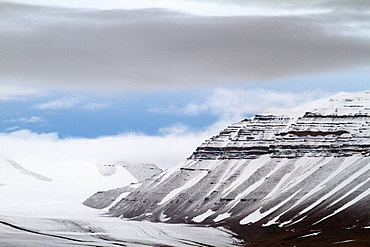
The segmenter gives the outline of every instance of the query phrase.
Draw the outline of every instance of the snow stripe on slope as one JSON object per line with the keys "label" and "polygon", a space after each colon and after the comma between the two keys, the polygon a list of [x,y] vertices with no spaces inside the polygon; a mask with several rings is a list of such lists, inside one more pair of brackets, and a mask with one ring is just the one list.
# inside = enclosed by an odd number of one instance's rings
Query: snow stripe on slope
{"label": "snow stripe on slope", "polygon": [[275,211],[286,203],[294,197],[300,190],[298,190],[298,191],[274,207],[262,213],[261,212],[262,207],[261,207],[241,220],[239,224],[244,225],[250,223],[254,223],[258,221]]}
{"label": "snow stripe on slope", "polygon": [[182,186],[178,188],[173,190],[164,197],[161,202],[158,203],[158,205],[161,205],[167,202],[186,189],[190,188],[191,187],[197,183],[203,178],[207,175],[208,172],[206,171],[200,171],[200,174],[192,179],[190,180]]}
{"label": "snow stripe on slope", "polygon": [[[331,191],[330,192],[326,194],[314,203],[309,206],[300,212],[299,215],[303,214],[307,212],[315,207],[327,199],[334,194],[342,189],[347,185],[350,183],[359,176],[360,176],[364,173],[370,170],[370,168],[368,167],[364,167],[359,171],[354,174],[342,182]],[[343,198],[346,197],[347,193]],[[336,203],[335,201],[332,205]]]}
{"label": "snow stripe on slope", "polygon": [[251,161],[245,168],[242,174],[222,192],[224,193],[222,194],[226,195],[230,192],[235,189],[245,181],[251,176],[260,168],[264,166],[269,160],[270,162],[270,155],[264,155],[262,156],[261,156],[257,159]]}
{"label": "snow stripe on slope", "polygon": [[[363,192],[352,200],[347,203],[338,209],[336,210],[331,214],[327,216],[313,224],[314,225],[315,225],[340,212],[353,205],[370,194],[370,188],[367,189],[367,190]],[[370,181],[370,178],[367,179],[367,180],[361,183],[352,190],[351,189],[351,193],[348,193],[345,195],[350,194],[355,191],[369,181]]]}

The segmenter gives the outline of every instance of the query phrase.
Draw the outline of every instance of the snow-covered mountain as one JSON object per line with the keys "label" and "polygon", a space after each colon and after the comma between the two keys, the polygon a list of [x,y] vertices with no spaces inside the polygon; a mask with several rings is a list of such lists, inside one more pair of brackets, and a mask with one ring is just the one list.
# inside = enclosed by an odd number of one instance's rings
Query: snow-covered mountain
{"label": "snow-covered mountain", "polygon": [[[228,127],[199,146],[189,159],[175,167],[149,179],[110,208],[111,216],[142,220],[173,222],[198,223],[215,226],[227,226],[237,232],[247,234],[246,229],[259,229],[258,231],[277,229],[290,232],[317,231],[324,229],[337,229],[362,228],[370,225],[370,102],[370,92],[347,94],[343,93],[326,100],[322,100],[290,110],[272,109]],[[256,231],[249,231],[250,236]]]}

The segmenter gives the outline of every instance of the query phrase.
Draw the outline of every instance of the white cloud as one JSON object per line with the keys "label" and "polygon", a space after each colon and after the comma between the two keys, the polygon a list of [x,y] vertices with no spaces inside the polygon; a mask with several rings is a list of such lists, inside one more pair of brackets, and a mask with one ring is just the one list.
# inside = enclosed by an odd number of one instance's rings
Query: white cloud
{"label": "white cloud", "polygon": [[185,0],[155,0],[147,1],[127,0],[123,1],[119,0],[107,0],[103,1],[89,0],[82,1],[68,0],[53,0],[52,2],[47,0],[13,0],[13,2],[38,5],[63,7],[70,8],[84,8],[105,10],[118,9],[127,9],[125,10],[138,9],[162,8],[194,15],[207,16],[276,16],[297,15],[326,13],[330,10],[327,8],[307,5],[304,7],[294,4],[290,2],[288,5],[286,1],[265,2],[263,1],[207,1]]}
{"label": "white cloud", "polygon": [[32,108],[43,110],[50,110],[69,109],[75,107],[79,102],[80,104],[80,100],[75,98],[60,98],[62,99],[55,100],[45,103],[35,104],[37,105],[32,106]]}
{"label": "white cloud", "polygon": [[45,119],[41,117],[35,116],[31,116],[33,117],[23,117],[18,119],[4,120],[4,122],[8,122],[13,123],[17,122],[30,123],[36,123],[45,122]]}
{"label": "white cloud", "polygon": [[159,129],[159,132],[164,135],[170,135],[179,136],[186,135],[190,131],[189,127],[181,123],[176,123],[178,124],[174,124],[174,125],[162,128]]}
{"label": "white cloud", "polygon": [[81,107],[85,110],[90,111],[94,111],[106,108],[108,107],[108,104],[104,103],[88,103],[84,105]]}
{"label": "white cloud", "polygon": [[24,118],[18,119],[22,122],[31,123],[35,123],[44,122],[45,120],[41,117],[35,116],[33,116],[29,118]]}
{"label": "white cloud", "polygon": [[[203,141],[218,133],[227,126],[242,119],[243,115],[260,112],[272,106],[285,107],[294,107],[299,104],[327,95],[317,92],[296,94],[292,93],[284,93],[260,89],[252,90],[228,90],[219,88],[207,97],[205,101],[198,104],[192,104],[190,108],[176,109],[180,111],[201,114],[205,111],[219,116],[219,121],[201,131],[195,132],[181,123],[161,129],[162,136],[151,136],[139,133],[128,133],[112,136],[105,136],[93,139],[79,138],[60,139],[57,133],[39,134],[26,130],[20,130],[9,133],[0,133],[0,141],[2,145],[0,155],[13,159],[26,164],[30,162],[84,162],[105,163],[114,162],[119,160],[134,163],[153,163],[163,168],[169,168],[187,159]],[[25,121],[35,121],[39,118],[24,118]]]}
{"label": "white cloud", "polygon": [[197,115],[205,113],[217,116],[223,121],[235,122],[240,120],[246,116],[256,114],[272,107],[287,108],[292,108],[298,105],[321,98],[323,98],[333,94],[322,91],[306,92],[292,93],[294,92],[281,92],[263,89],[252,89],[248,90],[236,89],[217,88],[207,95],[203,101],[192,102],[182,107],[170,106],[166,108],[157,108],[148,110],[153,113],[164,114]]}
{"label": "white cloud", "polygon": [[4,132],[9,132],[14,131],[20,129],[20,127],[18,126],[14,126],[12,127],[11,127],[4,129]]}
{"label": "white cloud", "polygon": [[209,137],[207,133],[195,133],[169,134],[161,136],[151,136],[140,134],[131,133],[113,136],[109,136],[92,139],[76,138],[64,139],[60,139],[57,133],[39,134],[26,130],[19,130],[9,133],[0,133],[0,143],[2,143],[2,147],[0,151],[0,155],[4,156],[22,163],[27,164],[34,162],[52,163],[59,162],[83,162],[106,163],[118,161],[123,161],[135,163],[153,163],[163,168],[167,168],[176,165],[189,157],[196,147]]}
{"label": "white cloud", "polygon": [[22,100],[24,100],[31,96],[35,96],[43,94],[41,93],[43,92],[39,89],[28,87],[10,85],[6,84],[1,84],[0,82],[0,102],[3,101]]}
{"label": "white cloud", "polygon": [[40,103],[32,106],[31,108],[42,110],[58,110],[75,108],[79,108],[88,111],[95,111],[103,109],[109,106],[108,105],[107,103],[87,102],[85,102],[89,100],[85,98],[87,97],[66,97],[51,101],[44,103]]}

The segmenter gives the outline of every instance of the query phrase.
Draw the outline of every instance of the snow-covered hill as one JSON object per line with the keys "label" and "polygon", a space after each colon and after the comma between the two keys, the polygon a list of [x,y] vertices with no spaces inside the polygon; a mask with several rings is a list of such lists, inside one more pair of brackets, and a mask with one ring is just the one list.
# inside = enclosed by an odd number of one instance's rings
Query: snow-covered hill
{"label": "snow-covered hill", "polygon": [[126,196],[136,188],[139,187],[144,180],[150,178],[155,175],[163,171],[154,164],[132,164],[125,162],[117,162],[114,164],[103,164],[98,166],[100,172],[105,175],[109,176],[116,172],[118,168],[119,169],[123,167],[125,169],[137,179],[137,183],[132,183],[129,185],[113,189],[106,191],[99,191],[87,199],[82,203],[86,206],[97,209],[109,209],[109,207],[119,201]]}
{"label": "snow-covered hill", "polygon": [[231,125],[205,142],[185,161],[176,167],[155,176],[148,180],[110,208],[111,216],[152,221],[198,223],[216,226],[227,226],[240,233],[246,233],[245,229],[282,229],[286,231],[312,231],[322,229],[362,228],[370,225],[370,92],[342,94],[290,110],[273,109]]}
{"label": "snow-covered hill", "polygon": [[154,165],[140,164],[136,165],[125,163],[119,163],[111,165],[101,164],[97,165],[92,162],[55,162],[35,163],[31,162],[19,163],[13,160],[0,156],[0,212],[10,212],[37,211],[37,208],[47,207],[59,205],[61,207],[69,205],[82,205],[83,201],[97,191],[106,190],[125,186],[142,181],[144,176],[150,176],[161,171],[159,168]]}
{"label": "snow-covered hill", "polygon": [[1,156],[0,161],[0,247],[7,247],[12,246],[23,247],[56,246],[60,247],[79,246],[104,246],[108,247],[119,246],[176,246],[180,247],[189,246],[238,246],[238,241],[231,232],[220,228],[194,227],[193,226],[160,224],[125,221],[111,217],[102,217],[101,211],[83,206],[82,202],[95,191],[121,187],[115,190],[122,190],[121,186],[134,187],[147,176],[157,173],[160,169],[150,164],[132,164],[121,162],[113,164],[101,164],[97,165],[91,162],[51,162],[39,163],[23,161],[19,162]]}

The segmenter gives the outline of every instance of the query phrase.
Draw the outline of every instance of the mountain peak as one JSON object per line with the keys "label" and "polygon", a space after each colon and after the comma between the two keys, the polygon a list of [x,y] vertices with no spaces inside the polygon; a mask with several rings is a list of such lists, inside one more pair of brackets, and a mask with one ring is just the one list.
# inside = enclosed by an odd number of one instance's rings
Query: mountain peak
{"label": "mountain peak", "polygon": [[261,113],[261,115],[288,115],[293,118],[296,117],[302,117],[305,112],[310,112],[315,113],[321,115],[351,115],[362,114],[363,112],[370,113],[370,91],[364,91],[366,92],[348,93],[342,92],[328,98],[322,99],[307,103],[291,109],[276,108],[272,108],[268,109]]}
{"label": "mountain peak", "polygon": [[217,135],[211,138],[198,147],[190,158],[195,160],[208,159],[237,159],[254,158],[264,154],[270,154],[276,157],[289,158],[307,156],[348,156],[360,153],[365,155],[369,154],[370,139],[368,137],[370,133],[369,123],[370,119],[370,93],[362,93],[346,94],[342,93],[330,98],[288,110],[267,111],[250,118],[229,126]]}

